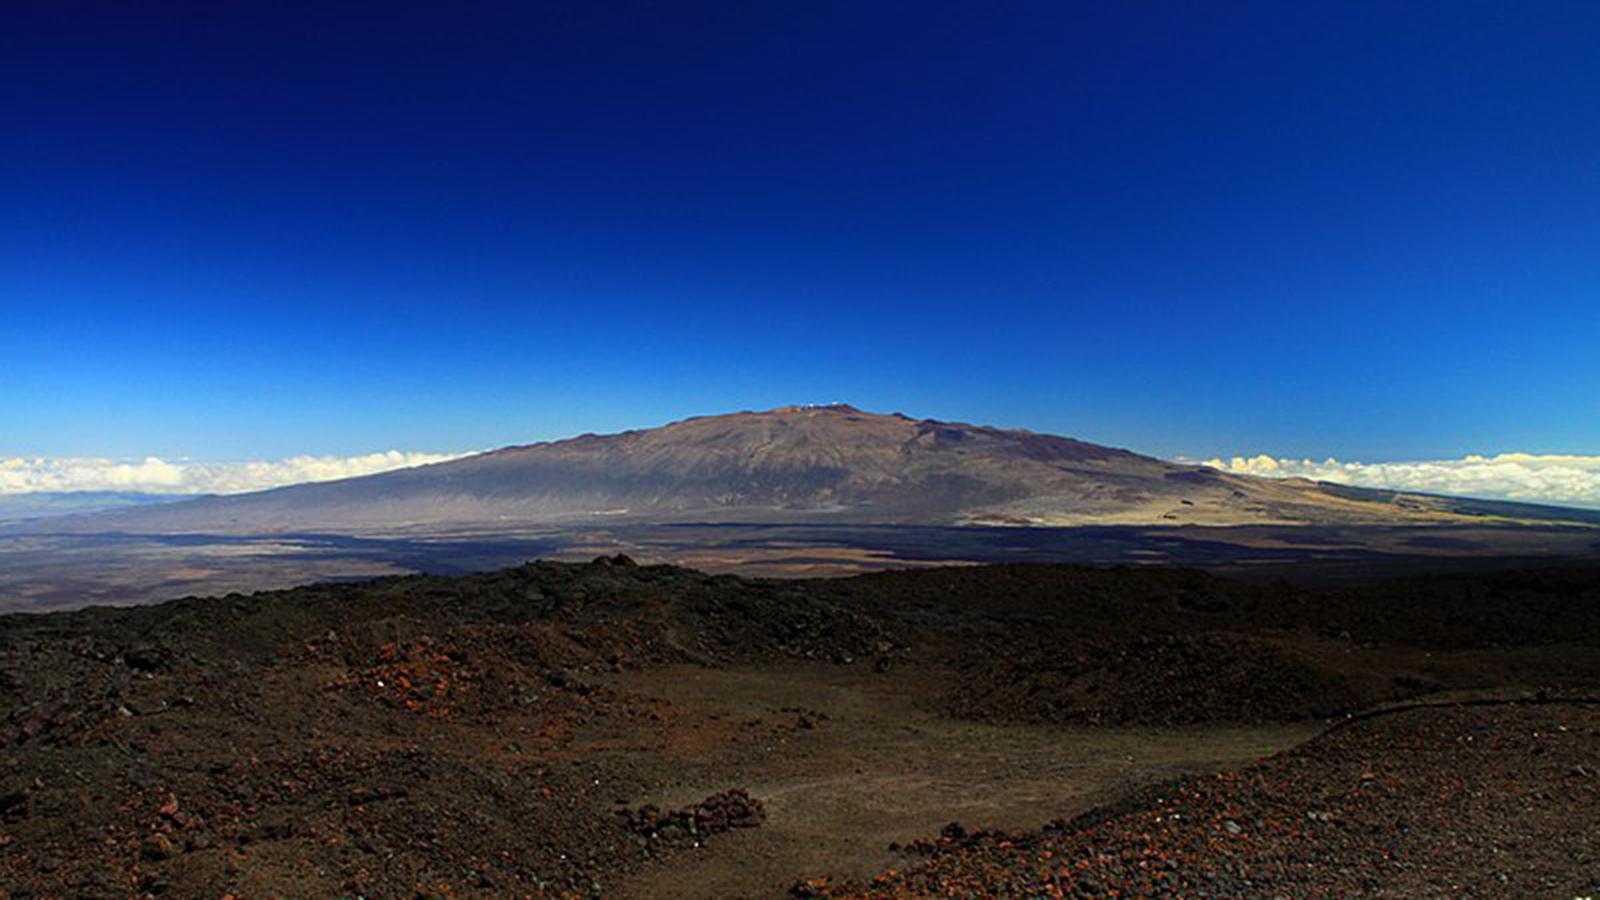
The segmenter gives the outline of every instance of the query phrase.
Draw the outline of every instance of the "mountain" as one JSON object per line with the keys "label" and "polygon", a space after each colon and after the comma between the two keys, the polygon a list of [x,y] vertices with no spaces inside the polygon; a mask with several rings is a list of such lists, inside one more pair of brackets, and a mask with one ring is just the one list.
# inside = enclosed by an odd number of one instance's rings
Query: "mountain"
{"label": "mountain", "polygon": [[[1303,480],[1267,480],[1165,461],[1076,439],[1023,431],[867,412],[837,403],[691,418],[656,428],[510,447],[448,462],[368,476],[58,520],[69,530],[260,532],[319,529],[364,531],[419,527],[473,527],[586,522],[814,522],[1029,525],[1146,524],[1393,523],[1457,518],[1453,500],[1422,495],[1354,492]],[[1480,503],[1475,515],[1494,515]]]}
{"label": "mountain", "polygon": [[106,491],[69,491],[8,494],[0,494],[0,522],[57,516],[76,513],[86,513],[135,506],[143,506],[178,501],[186,498],[169,495]]}

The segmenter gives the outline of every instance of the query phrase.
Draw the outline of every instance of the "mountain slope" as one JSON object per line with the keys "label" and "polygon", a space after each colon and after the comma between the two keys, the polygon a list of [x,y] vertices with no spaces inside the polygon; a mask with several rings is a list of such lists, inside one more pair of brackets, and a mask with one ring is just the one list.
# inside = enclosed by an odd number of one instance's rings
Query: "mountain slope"
{"label": "mountain slope", "polygon": [[95,512],[99,511],[180,501],[185,498],[165,495],[117,491],[66,491],[7,494],[0,494],[0,522]]}
{"label": "mountain slope", "polygon": [[1302,480],[1271,481],[1167,462],[1123,450],[1033,432],[867,413],[846,405],[796,407],[693,418],[652,429],[511,447],[454,461],[370,476],[81,517],[66,526],[73,530],[238,531],[337,529],[376,530],[422,526],[478,526],[586,521],[772,522],[821,521],[938,524],[1194,524],[1397,522],[1454,517],[1446,500],[1391,494],[1375,500]]}

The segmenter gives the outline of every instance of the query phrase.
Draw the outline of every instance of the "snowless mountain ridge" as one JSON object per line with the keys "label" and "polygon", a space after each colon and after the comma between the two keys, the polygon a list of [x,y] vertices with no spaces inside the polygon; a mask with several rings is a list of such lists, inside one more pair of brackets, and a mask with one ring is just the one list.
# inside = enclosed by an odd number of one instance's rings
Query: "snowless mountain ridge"
{"label": "snowless mountain ridge", "polygon": [[[1055,435],[863,411],[845,403],[696,417],[654,428],[515,446],[440,463],[367,476],[60,519],[69,530],[203,531],[252,533],[306,529],[369,530],[595,522],[818,522],[953,525],[1392,523],[1459,520],[1465,510],[1449,498],[1345,488],[1297,479],[1266,479],[1155,459],[1134,452]],[[1476,501],[1470,515],[1496,515],[1494,505]]]}

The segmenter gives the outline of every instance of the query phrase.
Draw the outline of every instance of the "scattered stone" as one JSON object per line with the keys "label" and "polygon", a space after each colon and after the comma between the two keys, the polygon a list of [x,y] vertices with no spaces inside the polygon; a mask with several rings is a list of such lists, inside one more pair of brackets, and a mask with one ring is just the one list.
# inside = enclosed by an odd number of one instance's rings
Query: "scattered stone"
{"label": "scattered stone", "polygon": [[29,792],[25,789],[18,789],[0,795],[0,820],[11,822],[23,819],[28,816],[31,808]]}
{"label": "scattered stone", "polygon": [[141,854],[147,859],[153,861],[159,861],[168,859],[176,855],[178,850],[170,838],[160,832],[147,837],[141,847]]}
{"label": "scattered stone", "polygon": [[158,671],[169,665],[173,657],[170,651],[160,647],[152,646],[132,648],[124,652],[123,659],[128,667],[137,671],[151,673]]}

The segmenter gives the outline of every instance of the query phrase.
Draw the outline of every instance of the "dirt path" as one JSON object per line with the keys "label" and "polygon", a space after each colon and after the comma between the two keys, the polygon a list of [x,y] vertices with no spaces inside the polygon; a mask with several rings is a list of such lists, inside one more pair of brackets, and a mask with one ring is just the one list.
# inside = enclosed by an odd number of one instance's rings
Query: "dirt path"
{"label": "dirt path", "polygon": [[947,718],[926,706],[931,681],[948,677],[944,672],[908,669],[879,675],[859,667],[795,666],[784,668],[718,670],[689,667],[612,678],[612,686],[657,698],[671,721],[665,747],[647,763],[656,768],[651,795],[634,799],[676,809],[728,788],[743,787],[765,802],[769,820],[760,828],[718,835],[704,847],[679,851],[613,886],[621,897],[778,897],[798,878],[826,873],[845,878],[864,877],[902,863],[887,845],[928,835],[955,818],[969,827],[1035,827],[1047,819],[1078,812],[1155,780],[1242,764],[1307,739],[1317,731],[1315,725],[1167,730],[1089,730],[976,724]]}

